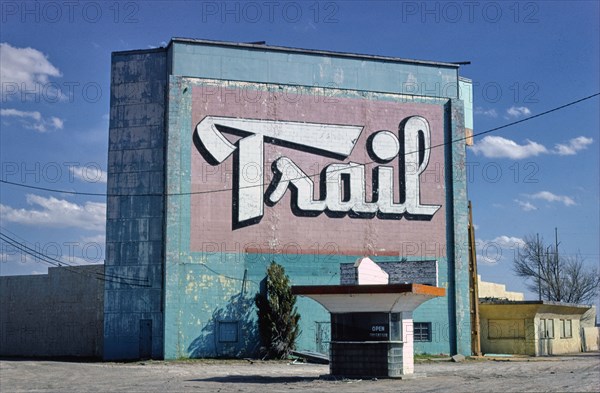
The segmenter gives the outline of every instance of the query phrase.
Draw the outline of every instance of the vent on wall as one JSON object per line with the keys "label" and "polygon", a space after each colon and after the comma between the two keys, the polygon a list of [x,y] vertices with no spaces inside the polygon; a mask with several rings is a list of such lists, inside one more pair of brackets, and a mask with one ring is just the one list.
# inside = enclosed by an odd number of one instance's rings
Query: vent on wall
{"label": "vent on wall", "polygon": [[239,321],[218,321],[218,341],[221,343],[233,343],[238,342]]}

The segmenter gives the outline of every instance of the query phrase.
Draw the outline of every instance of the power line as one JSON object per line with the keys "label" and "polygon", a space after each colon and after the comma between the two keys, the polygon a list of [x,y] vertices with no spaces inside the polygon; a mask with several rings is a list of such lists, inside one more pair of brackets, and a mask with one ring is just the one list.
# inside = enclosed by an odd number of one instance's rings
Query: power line
{"label": "power line", "polygon": [[[64,261],[47,255],[29,247],[22,242],[20,242],[9,236],[1,232],[0,233],[0,239],[6,243],[11,245],[21,251],[35,259],[40,260],[55,267],[60,267],[74,273],[97,279],[101,281],[105,281],[135,286],[146,287],[150,287],[150,285],[144,285],[136,283],[124,282],[115,280],[127,280],[147,283],[148,279],[139,279],[131,277],[127,277],[96,272],[92,273],[97,276],[95,277],[90,276],[90,273],[84,272],[72,268],[85,265],[71,265]],[[244,278],[239,278],[226,275],[215,270],[204,263],[198,263],[200,265],[214,274],[231,280],[242,281],[249,281],[259,286],[258,282]],[[4,231],[9,232],[14,236],[27,242],[26,240],[4,227],[0,226]]]}
{"label": "power line", "polygon": [[[215,190],[210,190],[190,192],[170,193],[152,193],[130,194],[115,194],[86,192],[62,190],[44,187],[28,185],[23,183],[18,183],[0,179],[0,183],[31,189],[50,192],[74,195],[112,197],[149,196],[178,196],[197,195],[217,193],[233,190],[230,188],[226,188]],[[435,148],[442,147],[490,133],[546,115],[566,108],[572,106],[600,95],[600,93],[596,93],[559,106],[531,116],[518,120],[484,131],[476,133],[470,136],[466,136],[458,138],[432,146],[428,148],[430,150]],[[268,186],[271,183],[263,183],[263,184],[241,187],[238,189],[243,189]],[[377,163],[374,161],[370,161],[362,164],[356,164],[355,166],[369,165]],[[308,175],[306,177],[316,177],[322,175],[319,173]],[[419,153],[419,151],[404,152],[404,155]],[[331,171],[334,172],[344,170],[340,169]],[[300,180],[299,179],[288,179],[291,180]]]}
{"label": "power line", "polygon": [[150,287],[150,284],[145,284],[126,282],[120,280],[127,280],[141,282],[148,282],[148,279],[141,279],[108,274],[104,273],[94,272],[95,277],[91,276],[90,273],[84,272],[74,268],[75,266],[63,261],[47,255],[29,247],[4,233],[0,232],[0,240],[16,248],[20,251],[36,259],[55,267],[61,267],[71,272],[100,280],[101,281],[106,281],[135,286]]}
{"label": "power line", "polygon": [[11,233],[13,236],[23,240],[23,243],[1,232],[0,233],[0,237],[5,237],[0,239],[12,245],[16,244],[21,251],[21,248],[26,249],[22,251],[30,251],[27,254],[36,258],[36,259],[40,259],[38,255],[43,258],[45,262],[53,264],[55,266],[67,266],[72,267],[77,265],[70,264],[66,262],[47,255],[30,247],[26,245],[27,241],[13,232],[2,226],[3,231]]}

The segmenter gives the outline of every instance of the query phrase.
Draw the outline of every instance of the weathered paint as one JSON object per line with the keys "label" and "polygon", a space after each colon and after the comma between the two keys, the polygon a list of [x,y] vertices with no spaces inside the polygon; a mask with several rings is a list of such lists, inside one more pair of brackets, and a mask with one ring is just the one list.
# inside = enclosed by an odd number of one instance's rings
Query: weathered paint
{"label": "weathered paint", "polygon": [[[239,246],[241,252],[263,252],[268,248],[274,252],[303,253],[328,253],[358,255],[365,253],[398,255],[403,243],[417,245],[416,255],[445,256],[445,249],[439,247],[445,240],[446,217],[444,208],[445,188],[442,182],[435,182],[436,176],[444,167],[443,149],[431,149],[429,164],[422,176],[420,195],[414,197],[408,190],[406,198],[435,208],[432,214],[413,222],[408,214],[402,219],[381,219],[377,217],[352,218],[344,217],[332,218],[330,214],[313,214],[300,216],[291,207],[293,199],[289,190],[275,206],[264,207],[262,220],[243,227],[231,228],[236,219],[234,208],[241,211],[242,197],[234,198],[236,165],[233,156],[218,165],[212,165],[192,144],[191,148],[191,193],[191,210],[190,251],[210,253],[219,250],[232,250]],[[271,167],[276,158],[287,157],[306,172],[319,189],[319,172],[324,177],[324,168],[333,163],[371,163],[366,170],[368,176],[360,193],[371,199],[373,192],[371,171],[383,167],[393,168],[394,178],[393,190],[399,199],[400,160],[395,158],[385,165],[375,165],[367,152],[368,140],[379,130],[393,130],[397,133],[402,120],[420,115],[429,121],[432,130],[431,145],[441,145],[444,141],[444,109],[439,99],[428,104],[409,102],[409,97],[385,94],[351,92],[332,89],[328,91],[329,102],[325,103],[319,99],[320,90],[310,88],[301,96],[286,92],[271,92],[279,89],[279,85],[223,82],[188,79],[187,86],[192,93],[192,104],[184,110],[191,115],[192,129],[208,116],[270,118],[282,119],[279,126],[285,132],[285,120],[323,124],[359,125],[362,131],[354,144],[351,154],[339,161],[312,151],[298,151],[283,145],[264,143],[264,154],[243,166],[238,177],[258,178],[258,184],[267,183],[273,178]],[[327,188],[327,195],[332,194],[332,181],[336,187],[336,178],[326,174],[326,182],[321,181],[320,188]],[[252,101],[238,100],[242,87],[256,92]],[[184,128],[180,139],[189,143],[190,131]],[[230,100],[224,95],[206,93],[225,90],[235,98]],[[265,177],[255,175],[255,167],[265,168]],[[414,174],[418,169],[407,165],[406,171]],[[379,191],[381,200],[386,185],[382,184]],[[224,190],[217,193],[204,193],[208,190]],[[325,249],[326,243],[335,249]]]}
{"label": "weathered paint", "polygon": [[[464,143],[449,143],[464,136],[463,102],[458,99],[457,67],[406,61],[393,61],[356,56],[329,55],[222,44],[175,40],[164,50],[119,53],[113,56],[113,91],[124,91],[123,83],[144,90],[132,95],[133,103],[114,95],[111,102],[111,152],[109,156],[109,193],[169,193],[163,202],[162,196],[109,198],[109,221],[107,225],[107,269],[149,281],[150,288],[133,288],[123,285],[107,286],[106,299],[119,299],[114,308],[107,309],[105,326],[112,329],[105,347],[106,358],[134,357],[139,347],[135,319],[153,319],[153,356],[169,358],[213,356],[245,356],[256,352],[258,346],[253,301],[269,263],[274,260],[284,266],[294,285],[339,283],[340,263],[351,263],[367,255],[377,262],[397,262],[402,256],[411,261],[437,260],[439,285],[447,289],[448,297],[432,300],[414,312],[415,321],[430,321],[434,330],[433,342],[415,344],[416,352],[470,354],[467,248],[467,209]],[[442,206],[430,221],[343,218],[301,217],[291,214],[289,192],[274,206],[264,206],[265,215],[259,225],[245,226],[246,232],[232,231],[231,189],[234,163],[231,156],[219,166],[203,165],[203,158],[193,142],[193,135],[202,115],[329,122],[350,117],[368,128],[357,143],[358,148],[347,161],[339,161],[314,155],[309,162],[293,149],[284,150],[294,161],[319,167],[334,162],[371,162],[364,149],[367,137],[382,128],[397,133],[400,120],[418,114],[431,121],[433,145],[447,143],[446,147],[433,148],[427,176],[420,176],[424,201]],[[303,330],[297,347],[316,350],[316,333],[328,319],[327,312],[304,298],[297,301]],[[264,151],[269,164],[283,152],[282,147],[269,145]],[[314,229],[328,228],[332,237],[306,234],[304,222]],[[355,108],[347,113],[324,113],[329,109]],[[386,116],[374,116],[377,108],[388,108]],[[426,88],[410,92],[409,81]],[[256,101],[256,93],[263,93],[272,100]],[[214,190],[222,192],[193,195],[188,193]],[[228,340],[236,332],[238,342]]]}
{"label": "weathered paint", "polygon": [[265,46],[239,45],[231,45],[207,42],[198,42],[191,40],[173,40],[170,46],[172,75],[187,76],[195,76],[210,79],[272,83],[296,88],[303,87],[321,87],[325,93],[330,88],[403,94],[419,96],[459,98],[458,67],[450,64],[420,62],[407,60],[377,59],[366,56],[350,56],[339,53],[322,53],[298,50],[275,50]]}
{"label": "weathered paint", "polygon": [[105,273],[116,279],[106,281],[104,309],[104,359],[137,359],[140,355],[140,320],[152,320],[151,350],[153,358],[163,358],[163,256],[164,184],[164,116],[166,80],[166,53],[160,50],[131,54],[113,54],[111,74],[111,97],[108,163],[108,181],[106,249]]}

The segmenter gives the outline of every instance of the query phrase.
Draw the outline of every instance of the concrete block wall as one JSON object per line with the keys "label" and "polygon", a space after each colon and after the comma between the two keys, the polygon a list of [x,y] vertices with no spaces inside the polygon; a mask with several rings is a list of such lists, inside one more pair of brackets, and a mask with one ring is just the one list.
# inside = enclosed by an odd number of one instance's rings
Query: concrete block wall
{"label": "concrete block wall", "polygon": [[[434,260],[426,261],[413,261],[387,262],[378,264],[385,272],[389,274],[389,283],[393,284],[416,283],[437,286],[437,262]],[[356,269],[353,264],[340,264],[341,273],[341,285],[352,285],[356,283]]]}
{"label": "concrete block wall", "polygon": [[97,265],[71,267],[50,267],[47,274],[22,276],[0,276],[0,356],[39,357],[83,357],[98,358],[102,356],[103,340],[103,307],[104,283],[103,266]]}
{"label": "concrete block wall", "polygon": [[106,282],[105,301],[104,358],[108,360],[117,359],[136,359],[142,357],[163,358],[163,250],[165,138],[164,128],[167,63],[166,51],[161,49],[132,54],[113,54],[111,69],[111,96],[108,165],[108,203],[105,271],[113,279]]}
{"label": "concrete block wall", "polygon": [[[402,358],[401,351],[393,351],[402,344],[396,344],[383,342],[381,343],[332,343],[330,351],[330,371],[332,375],[358,377],[379,377],[396,376],[396,370],[389,370],[390,359],[392,364],[402,364],[401,360]],[[388,374],[392,371],[392,375]]]}

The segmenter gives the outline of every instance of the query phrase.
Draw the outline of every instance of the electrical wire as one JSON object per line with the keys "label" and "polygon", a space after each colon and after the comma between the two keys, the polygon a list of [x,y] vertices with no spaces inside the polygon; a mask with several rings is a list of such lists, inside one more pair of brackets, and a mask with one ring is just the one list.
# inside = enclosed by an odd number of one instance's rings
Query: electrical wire
{"label": "electrical wire", "polygon": [[[150,284],[140,284],[140,282],[148,283],[148,279],[139,279],[131,277],[127,277],[96,272],[92,273],[88,273],[79,270],[75,267],[86,265],[72,265],[66,262],[47,255],[29,247],[4,233],[0,232],[0,240],[14,247],[20,251],[34,258],[55,267],[61,267],[73,273],[85,275],[85,276],[95,278],[101,281],[106,281],[135,286],[150,287]],[[138,281],[134,283],[128,282],[123,282],[125,280]]]}
{"label": "electrical wire", "polygon": [[[25,188],[56,193],[75,195],[111,197],[150,196],[159,196],[163,197],[197,195],[218,193],[232,190],[232,188],[226,188],[215,190],[209,190],[189,192],[171,193],[162,193],[116,194],[86,192],[62,190],[45,187],[35,186],[0,179],[0,183]],[[490,133],[518,124],[549,114],[590,99],[599,96],[600,92],[590,95],[531,116],[515,121],[484,131],[476,133],[470,136],[466,136],[428,147],[429,150],[440,147],[442,147]],[[268,186],[270,183],[261,184],[242,187],[238,189],[243,189]],[[359,166],[375,164],[375,161],[371,161],[361,164],[356,164],[352,166]],[[320,176],[320,172],[305,176],[311,178]],[[405,152],[404,155],[419,153],[419,151],[412,151],[410,152]],[[291,181],[300,179],[288,179]],[[339,170],[331,170],[334,172]],[[340,171],[345,169],[339,169]]]}
{"label": "electrical wire", "polygon": [[[45,187],[34,186],[22,183],[11,182],[0,178],[0,183],[31,189],[56,193],[87,196],[117,197],[142,196],[179,196],[209,194],[223,192],[232,190],[232,188],[227,188],[216,190],[209,190],[192,192],[174,193],[153,193],[131,194],[112,194],[62,190]],[[563,109],[598,96],[600,93],[596,93],[528,117],[487,130],[481,132],[475,133],[471,136],[466,136],[428,147],[429,150],[449,145],[490,133],[546,115]],[[0,232],[0,239],[6,243],[33,257],[51,265],[68,268],[73,268],[74,266],[33,249],[7,235]],[[147,282],[147,279],[138,279],[130,277],[125,277],[106,274],[94,273],[97,275],[96,279],[134,286],[140,286],[147,287],[151,286],[134,283],[127,283],[111,280],[130,280],[134,281]],[[219,273],[205,264],[199,264],[213,273],[228,279],[244,281],[244,280]],[[269,182],[264,184],[242,187],[239,189],[268,186]],[[375,161],[370,161],[363,164],[356,164],[356,166],[375,164]],[[418,153],[418,151],[404,152],[405,155]],[[320,176],[320,172],[312,175],[307,175],[307,177],[313,177]],[[73,272],[88,275],[83,272],[71,269]]]}
{"label": "electrical wire", "polygon": [[[87,265],[72,265],[64,261],[47,255],[29,247],[25,244],[1,232],[0,233],[0,240],[14,247],[37,260],[41,260],[41,261],[56,267],[60,267],[72,272],[90,277],[90,273],[80,271],[74,268]],[[125,280],[142,282],[147,283],[148,279],[140,279],[108,274],[104,273],[94,272],[97,277],[92,277],[99,280],[135,286],[150,287],[150,285],[142,285],[137,283],[123,282],[114,280]],[[198,263],[200,265],[214,274],[231,280],[246,282],[251,282],[256,285],[260,285],[258,282],[251,280],[246,277],[240,278],[230,276],[220,273],[204,263]],[[14,236],[24,240],[24,239],[13,232],[5,228],[0,226],[4,231],[9,232]]]}

